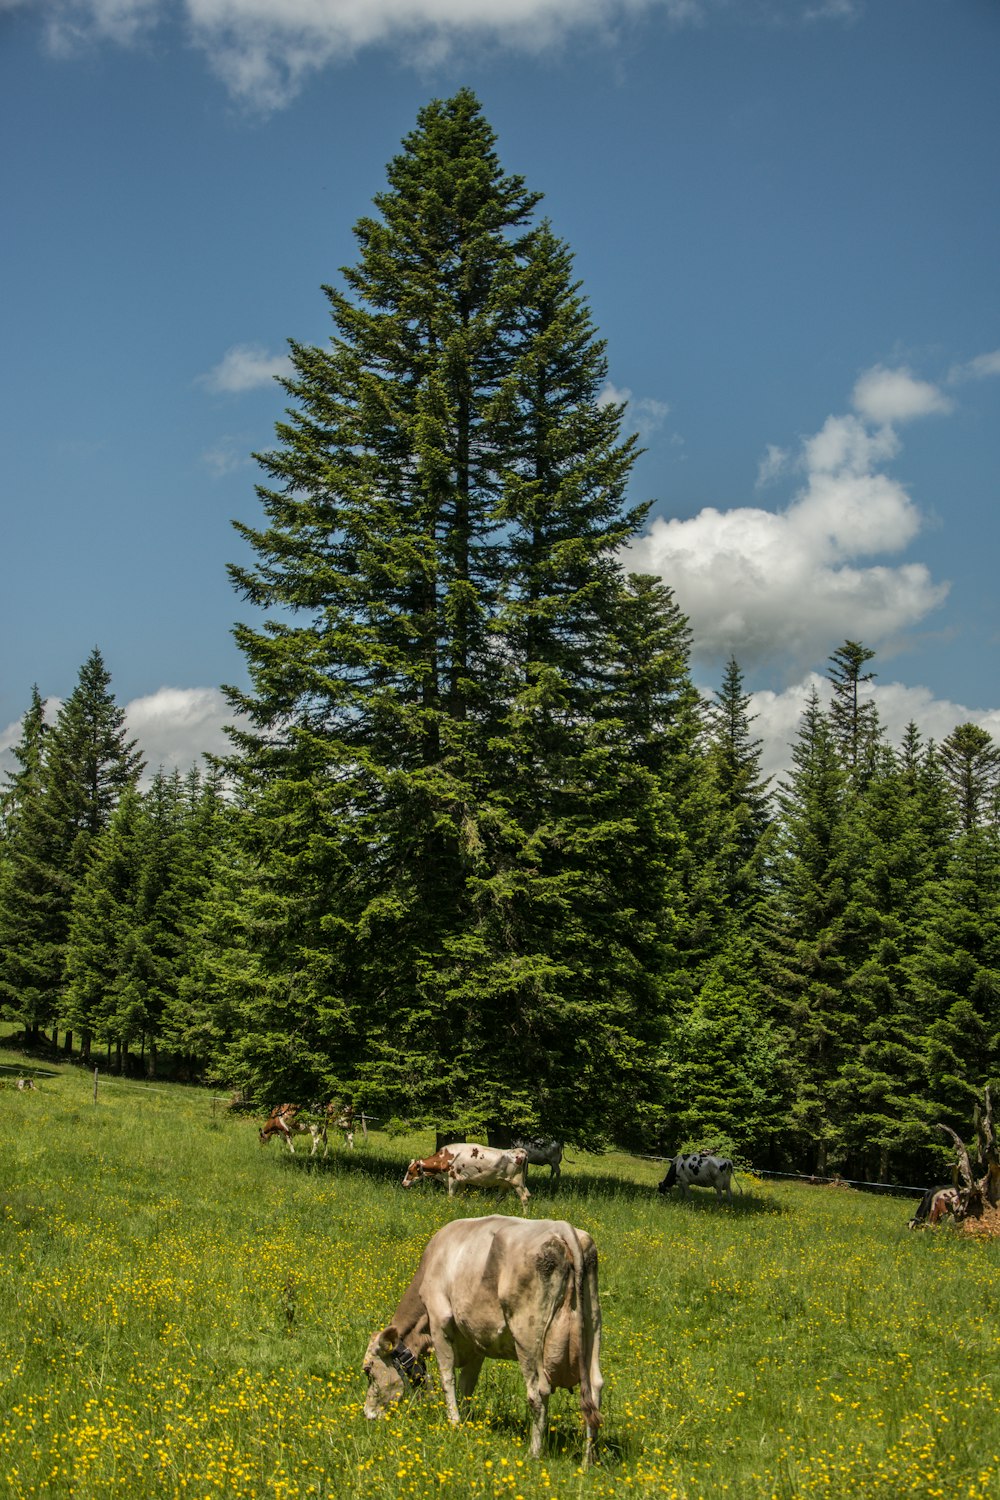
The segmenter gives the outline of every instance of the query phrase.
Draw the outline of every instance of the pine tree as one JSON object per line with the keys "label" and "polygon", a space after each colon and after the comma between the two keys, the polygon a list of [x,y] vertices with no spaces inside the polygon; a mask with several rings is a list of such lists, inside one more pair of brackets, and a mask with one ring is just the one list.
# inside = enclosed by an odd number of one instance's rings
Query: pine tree
{"label": "pine tree", "polygon": [[89,1062],[93,1040],[109,1044],[117,1041],[120,1065],[123,1029],[119,1006],[125,946],[136,925],[136,911],[142,864],[143,811],[142,798],[136,786],[127,786],[119,800],[107,829],[98,837],[87,868],[74,893],[69,926],[65,968],[66,986],[61,1011],[64,1024],[79,1036],[82,1058]]}
{"label": "pine tree", "polygon": [[844,915],[849,895],[849,869],[845,831],[845,774],[826,714],[814,689],[806,705],[792,752],[792,770],[777,792],[782,825],[775,846],[775,888],[764,919],[768,945],[768,980],[775,1021],[785,1033],[788,1054],[795,1068],[795,1093],[790,1110],[790,1143],[819,1173],[825,1173],[831,1157],[841,1149],[842,1139],[831,1093],[844,1057],[845,1035],[851,1025],[843,1007],[843,988],[848,968],[844,952]]}
{"label": "pine tree", "polygon": [[876,674],[862,670],[876,653],[855,641],[848,640],[829,657],[830,668],[827,676],[833,688],[829,711],[832,730],[842,761],[849,775],[856,784],[863,785],[873,769],[882,732],[874,700],[864,695],[863,689],[874,680]]}
{"label": "pine tree", "polygon": [[924,1022],[911,979],[912,962],[921,944],[920,908],[926,889],[944,871],[949,853],[950,825],[933,749],[922,747],[915,726],[910,726],[900,757],[886,752],[848,811],[846,837],[852,880],[844,921],[848,967],[844,991],[844,1009],[851,1019],[851,1032],[841,1072],[834,1089],[851,1174],[887,1181],[916,1170],[927,1139],[928,1105],[923,1066]]}
{"label": "pine tree", "polygon": [[29,1035],[37,1037],[40,1026],[61,1022],[66,948],[74,893],[84,875],[97,838],[107,826],[120,794],[138,778],[143,761],[124,731],[124,715],[110,691],[110,677],[96,648],[81,668],[76,687],[62,705],[45,739],[38,794],[26,801],[21,825],[19,861],[0,904],[0,932],[3,936],[0,982],[8,994],[19,993]]}
{"label": "pine tree", "polygon": [[[691,693],[669,600],[625,579],[614,557],[642,518],[622,503],[635,445],[619,438],[621,411],[598,400],[606,366],[563,246],[546,226],[528,226],[537,197],[499,167],[493,135],[467,90],[424,109],[375,202],[381,216],[358,223],[359,264],[345,271],[347,294],[326,288],[336,332],[328,351],[293,345],[292,411],[277,431],[281,446],[264,456],[266,529],[240,528],[258,562],[232,574],[243,596],[270,612],[264,630],[237,629],[253,688],[232,698],[254,728],[237,736],[233,767],[248,814],[244,855],[256,855],[258,874],[245,889],[242,1021],[229,1064],[250,1086],[365,1089],[368,1100],[438,1122],[577,1123],[582,1106],[567,1082],[570,1051],[597,1076],[613,1056],[628,1081],[608,1112],[643,1078],[637,1061],[658,1036],[670,815],[653,741],[679,731],[667,726]],[[623,673],[642,631],[673,638],[633,702]]]}
{"label": "pine tree", "polygon": [[0,867],[0,1015],[23,1022],[28,1039],[37,1040],[41,1025],[50,1020],[51,1008],[46,969],[38,962],[48,923],[48,886],[45,876],[48,860],[39,808],[44,792],[44,758],[46,734],[45,707],[36,685],[22,723],[21,739],[12,751],[19,770],[9,773],[0,804],[3,858]]}
{"label": "pine tree", "polygon": [[[1000,836],[993,827],[977,827],[959,833],[950,848],[948,862],[941,878],[928,883],[919,907],[921,940],[909,966],[920,1017],[919,1037],[922,1054],[922,1076],[928,1122],[942,1120],[958,1130],[964,1126],[984,1085],[1000,1077]],[[928,1144],[940,1158],[940,1139],[928,1133]]]}
{"label": "pine tree", "polygon": [[987,731],[970,722],[956,727],[940,745],[941,764],[957,809],[962,831],[969,835],[990,819],[995,809],[998,786],[1000,782],[1000,749]]}
{"label": "pine tree", "polygon": [[750,695],[744,691],[744,677],[735,659],[729,659],[721,688],[716,692],[708,714],[711,750],[710,761],[718,796],[721,848],[717,863],[723,884],[726,910],[746,926],[763,895],[764,873],[764,841],[772,820],[769,791],[770,779],[761,775],[762,741],[752,735],[751,725],[754,717],[750,712]]}
{"label": "pine tree", "polygon": [[215,993],[212,981],[215,954],[209,914],[231,849],[234,810],[228,799],[220,767],[212,763],[203,777],[194,767],[185,780],[181,809],[184,858],[176,868],[180,907],[180,952],[175,983],[166,998],[160,1020],[160,1036],[164,1050],[169,1050],[180,1073],[191,1077],[202,1073],[214,1063],[228,1034],[224,1027],[225,999]]}

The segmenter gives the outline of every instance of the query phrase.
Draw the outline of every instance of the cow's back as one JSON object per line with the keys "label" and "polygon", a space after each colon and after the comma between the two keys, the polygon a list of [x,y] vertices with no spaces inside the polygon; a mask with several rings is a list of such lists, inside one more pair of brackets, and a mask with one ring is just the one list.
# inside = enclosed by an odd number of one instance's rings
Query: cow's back
{"label": "cow's back", "polygon": [[[596,1302],[596,1252],[591,1236],[564,1221],[515,1219],[504,1214],[451,1222],[432,1239],[421,1263],[421,1294],[433,1326],[451,1323],[462,1344],[478,1347],[496,1358],[517,1359],[517,1347],[528,1335],[537,1342],[537,1351],[551,1385],[571,1388],[579,1384],[581,1350],[573,1246],[578,1245],[586,1284],[583,1293],[588,1302]],[[585,1308],[590,1326],[600,1325],[599,1306]]]}

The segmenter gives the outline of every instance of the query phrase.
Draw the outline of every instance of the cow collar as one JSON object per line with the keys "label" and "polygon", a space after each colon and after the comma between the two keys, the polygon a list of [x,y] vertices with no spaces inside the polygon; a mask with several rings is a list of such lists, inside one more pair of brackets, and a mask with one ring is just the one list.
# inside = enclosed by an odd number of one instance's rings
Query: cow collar
{"label": "cow collar", "polygon": [[409,1379],[414,1386],[418,1387],[424,1384],[426,1380],[426,1370],[424,1364],[400,1340],[390,1352],[390,1359],[402,1376]]}

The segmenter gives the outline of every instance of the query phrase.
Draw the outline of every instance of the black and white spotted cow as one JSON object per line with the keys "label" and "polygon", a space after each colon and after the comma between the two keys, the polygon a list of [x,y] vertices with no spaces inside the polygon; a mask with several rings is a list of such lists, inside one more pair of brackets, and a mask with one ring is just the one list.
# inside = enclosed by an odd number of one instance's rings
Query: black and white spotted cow
{"label": "black and white spotted cow", "polygon": [[704,1152],[678,1155],[669,1160],[667,1173],[658,1185],[659,1193],[666,1193],[676,1185],[680,1188],[682,1198],[690,1186],[713,1187],[719,1200],[725,1194],[729,1202],[733,1202],[732,1183],[734,1165],[731,1160]]}

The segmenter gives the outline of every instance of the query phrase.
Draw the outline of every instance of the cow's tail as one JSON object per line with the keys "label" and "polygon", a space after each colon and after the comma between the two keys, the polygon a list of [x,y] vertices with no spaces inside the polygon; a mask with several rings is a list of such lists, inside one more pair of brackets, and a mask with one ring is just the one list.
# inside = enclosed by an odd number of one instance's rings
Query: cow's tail
{"label": "cow's tail", "polygon": [[578,1236],[571,1225],[568,1237],[573,1263],[577,1327],[577,1338],[581,1411],[586,1425],[593,1430],[600,1426],[599,1393],[595,1393],[592,1382],[592,1362],[595,1337],[598,1331],[597,1312],[591,1297],[591,1275],[596,1259],[596,1251],[592,1248],[589,1254],[594,1260],[590,1263],[585,1259]]}

